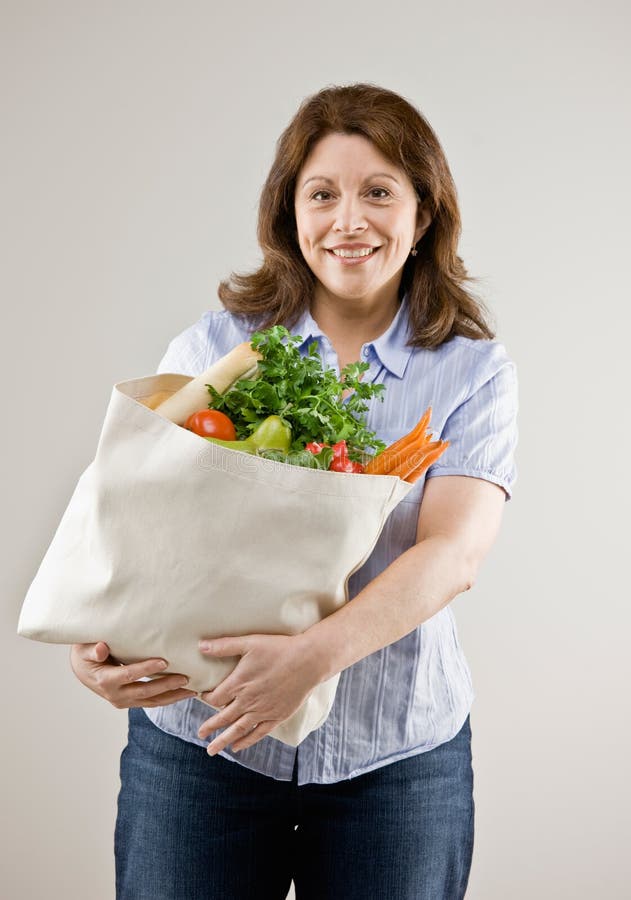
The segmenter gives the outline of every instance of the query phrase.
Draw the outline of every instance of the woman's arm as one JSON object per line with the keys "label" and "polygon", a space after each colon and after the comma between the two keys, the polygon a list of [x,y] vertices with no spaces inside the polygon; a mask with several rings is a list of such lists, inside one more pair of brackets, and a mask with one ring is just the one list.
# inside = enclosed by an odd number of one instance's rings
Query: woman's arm
{"label": "woman's arm", "polygon": [[426,483],[420,509],[416,544],[401,555],[348,603],[302,633],[320,673],[320,680],[324,681],[368,655],[400,639],[437,613],[457,595],[471,588],[483,559],[491,548],[499,531],[505,503],[505,492],[499,485],[475,477],[450,475],[430,478]]}
{"label": "woman's arm", "polygon": [[198,734],[203,739],[220,727],[225,730],[212,741],[207,750],[212,756],[231,743],[235,752],[253,745],[301,707],[314,687],[366,656],[403,637],[443,608],[453,597],[472,586],[478,568],[498,532],[505,501],[504,490],[497,485],[471,476],[432,476],[426,483],[419,518],[416,544],[400,556],[362,590],[353,600],[305,631],[292,636],[259,634],[214,639],[199,648],[214,657],[241,656],[236,668],[214,689],[201,697],[219,711],[201,725]]}

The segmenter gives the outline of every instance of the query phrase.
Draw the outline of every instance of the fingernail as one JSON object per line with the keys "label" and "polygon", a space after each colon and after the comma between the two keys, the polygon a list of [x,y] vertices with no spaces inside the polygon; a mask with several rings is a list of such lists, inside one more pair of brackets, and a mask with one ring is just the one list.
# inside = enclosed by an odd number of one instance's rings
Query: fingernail
{"label": "fingernail", "polygon": [[168,665],[168,663],[164,660],[159,660],[156,666],[157,669],[166,669]]}

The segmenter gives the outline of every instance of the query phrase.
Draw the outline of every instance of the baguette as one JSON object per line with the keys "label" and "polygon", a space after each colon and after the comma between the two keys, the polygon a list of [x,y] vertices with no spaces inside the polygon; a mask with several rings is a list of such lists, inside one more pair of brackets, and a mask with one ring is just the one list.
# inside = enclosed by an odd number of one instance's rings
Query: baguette
{"label": "baguette", "polygon": [[175,393],[175,391],[162,390],[145,397],[141,397],[135,398],[141,403],[151,409],[155,410],[155,408]]}
{"label": "baguette", "polygon": [[239,379],[254,376],[258,367],[258,361],[264,357],[246,341],[236,346],[228,353],[215,362],[208,370],[190,381],[179,390],[155,407],[154,411],[178,425],[183,425],[192,413],[209,407],[210,397],[206,384],[211,384],[219,393],[223,393]]}

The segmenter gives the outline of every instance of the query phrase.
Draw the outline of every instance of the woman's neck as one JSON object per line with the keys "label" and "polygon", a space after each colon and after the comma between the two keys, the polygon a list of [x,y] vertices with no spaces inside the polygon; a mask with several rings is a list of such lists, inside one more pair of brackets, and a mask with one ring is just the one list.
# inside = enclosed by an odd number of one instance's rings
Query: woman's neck
{"label": "woman's neck", "polygon": [[311,306],[311,315],[318,325],[335,346],[351,344],[359,348],[363,344],[379,337],[388,329],[399,309],[400,302],[396,294],[393,299],[386,303],[381,299],[371,306],[335,297],[319,295],[316,291]]}

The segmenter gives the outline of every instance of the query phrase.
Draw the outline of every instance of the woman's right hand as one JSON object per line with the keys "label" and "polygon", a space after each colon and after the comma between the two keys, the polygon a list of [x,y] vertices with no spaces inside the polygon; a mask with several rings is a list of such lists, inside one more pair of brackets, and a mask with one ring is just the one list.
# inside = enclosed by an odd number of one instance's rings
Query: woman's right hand
{"label": "woman's right hand", "polygon": [[108,645],[102,641],[96,643],[72,644],[70,654],[70,662],[72,670],[80,682],[117,708],[165,706],[196,695],[195,691],[184,689],[183,684],[187,683],[186,676],[179,674],[170,674],[145,683],[137,680],[149,676],[161,675],[165,667],[163,659],[151,659],[127,665],[120,665],[111,658]]}

